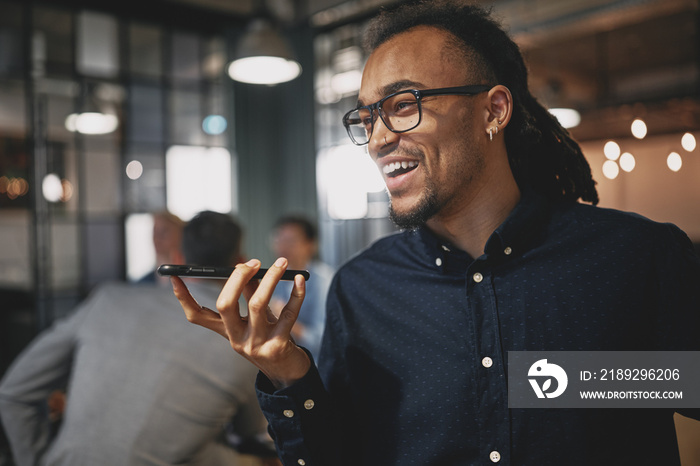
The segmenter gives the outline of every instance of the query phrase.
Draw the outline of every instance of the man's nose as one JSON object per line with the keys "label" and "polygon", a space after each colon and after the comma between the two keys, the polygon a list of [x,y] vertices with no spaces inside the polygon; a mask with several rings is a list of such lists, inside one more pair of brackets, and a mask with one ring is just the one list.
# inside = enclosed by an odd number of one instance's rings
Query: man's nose
{"label": "man's nose", "polygon": [[368,144],[369,145],[368,149],[371,155],[375,155],[380,154],[383,148],[392,144],[398,139],[399,135],[388,129],[382,118],[378,116],[374,124],[373,131]]}

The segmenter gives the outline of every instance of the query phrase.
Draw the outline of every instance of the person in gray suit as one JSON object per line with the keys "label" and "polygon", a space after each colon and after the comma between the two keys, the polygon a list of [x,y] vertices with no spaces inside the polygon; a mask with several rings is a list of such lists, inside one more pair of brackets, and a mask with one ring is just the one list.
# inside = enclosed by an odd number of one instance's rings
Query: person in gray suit
{"label": "person in gray suit", "polygon": [[[231,426],[238,437],[246,439],[264,435],[267,424],[255,400],[254,383],[257,369],[235,353],[216,335],[203,328],[194,330],[177,309],[177,301],[168,287],[111,283],[99,287],[69,316],[38,336],[15,360],[0,383],[0,415],[17,465],[109,466],[114,465],[239,465],[239,456],[225,441],[224,426]],[[225,266],[237,263],[240,258],[241,228],[231,216],[213,212],[201,212],[186,225],[183,234],[184,259],[189,263]],[[47,414],[47,400],[54,390],[66,388],[66,403],[60,427],[54,437]],[[222,286],[220,280],[192,280],[192,286],[202,303],[212,308]]]}

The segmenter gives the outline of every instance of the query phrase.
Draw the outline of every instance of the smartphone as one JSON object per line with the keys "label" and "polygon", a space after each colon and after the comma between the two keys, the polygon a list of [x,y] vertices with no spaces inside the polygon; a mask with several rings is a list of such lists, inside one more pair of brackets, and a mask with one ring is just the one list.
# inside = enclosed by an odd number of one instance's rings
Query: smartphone
{"label": "smartphone", "polygon": [[[160,276],[177,276],[186,277],[209,278],[220,278],[227,279],[236,267],[221,267],[209,266],[187,265],[179,265],[165,264],[158,267],[157,271]],[[306,281],[310,279],[310,273],[306,270],[299,270],[287,269],[280,280],[286,280],[293,281],[296,275],[302,275]],[[254,276],[255,279],[262,279],[268,269],[261,268]]]}

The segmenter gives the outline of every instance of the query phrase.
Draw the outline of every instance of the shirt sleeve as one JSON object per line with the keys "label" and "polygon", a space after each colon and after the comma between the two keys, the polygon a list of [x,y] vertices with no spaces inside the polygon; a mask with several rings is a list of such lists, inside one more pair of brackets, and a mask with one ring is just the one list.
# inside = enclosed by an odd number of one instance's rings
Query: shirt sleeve
{"label": "shirt sleeve", "polygon": [[38,336],[15,360],[0,383],[0,416],[17,465],[36,465],[47,449],[51,440],[51,428],[46,404],[49,396],[55,389],[64,389],[72,363],[76,332],[82,322],[86,309],[58,323]]}
{"label": "shirt sleeve", "polygon": [[279,457],[285,466],[297,465],[308,466],[327,466],[343,464],[343,456],[337,445],[337,429],[334,425],[333,409],[327,392],[312,358],[311,368],[303,378],[290,387],[275,391],[271,381],[260,372],[256,384],[258,400],[263,412],[269,423],[269,432],[275,443]]}
{"label": "shirt sleeve", "polygon": [[[661,350],[678,351],[700,351],[700,260],[690,240],[684,232],[673,224],[664,224],[664,237],[658,242],[659,246],[656,257],[658,274],[659,309],[656,326],[660,340],[658,346]],[[676,410],[682,415],[700,420],[700,409],[687,408]]]}

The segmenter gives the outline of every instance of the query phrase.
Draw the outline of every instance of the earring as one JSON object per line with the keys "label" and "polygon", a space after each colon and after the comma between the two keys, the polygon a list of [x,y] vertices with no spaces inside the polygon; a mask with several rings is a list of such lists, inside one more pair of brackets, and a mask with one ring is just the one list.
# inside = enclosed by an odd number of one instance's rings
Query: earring
{"label": "earring", "polygon": [[502,120],[497,120],[498,124],[501,125],[503,123]]}
{"label": "earring", "polygon": [[493,141],[493,128],[489,128],[489,140],[492,141]]}

